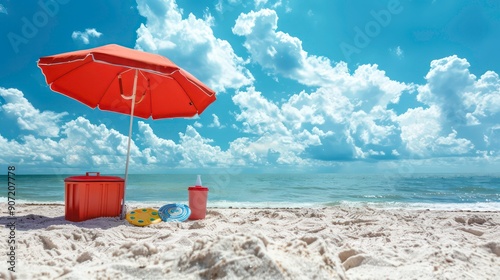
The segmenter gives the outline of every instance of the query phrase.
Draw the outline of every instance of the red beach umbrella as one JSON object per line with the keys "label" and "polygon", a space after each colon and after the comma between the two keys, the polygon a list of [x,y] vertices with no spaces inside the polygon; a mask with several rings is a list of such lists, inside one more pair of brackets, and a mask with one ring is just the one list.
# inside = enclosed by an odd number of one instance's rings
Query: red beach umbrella
{"label": "red beach umbrella", "polygon": [[[38,65],[45,77],[47,83],[52,90],[74,99],[90,107],[130,115],[130,121],[128,145],[125,170],[125,185],[127,182],[133,117],[158,119],[180,117],[191,117],[201,114],[210,104],[216,100],[215,92],[192,75],[161,55],[149,53],[112,44],[90,49],[77,51],[42,57],[38,60]],[[122,217],[125,203],[122,203]]]}

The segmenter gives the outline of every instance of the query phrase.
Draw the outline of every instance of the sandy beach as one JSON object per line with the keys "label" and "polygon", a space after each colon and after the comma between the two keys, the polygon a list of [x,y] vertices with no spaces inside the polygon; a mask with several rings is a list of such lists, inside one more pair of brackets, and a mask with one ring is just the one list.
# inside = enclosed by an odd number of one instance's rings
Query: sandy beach
{"label": "sandy beach", "polygon": [[[8,242],[11,231],[8,227],[2,227],[0,248],[2,252],[0,278],[5,279],[500,279],[500,212],[449,211],[339,207],[307,209],[260,209],[210,208],[205,220],[154,224],[148,227],[137,227],[117,218],[99,218],[81,222],[71,222],[64,220],[64,205],[26,205],[16,205],[15,258],[15,272],[10,272],[7,253],[11,252]],[[5,226],[11,221],[4,212],[0,221]],[[0,209],[8,209],[3,202]]]}

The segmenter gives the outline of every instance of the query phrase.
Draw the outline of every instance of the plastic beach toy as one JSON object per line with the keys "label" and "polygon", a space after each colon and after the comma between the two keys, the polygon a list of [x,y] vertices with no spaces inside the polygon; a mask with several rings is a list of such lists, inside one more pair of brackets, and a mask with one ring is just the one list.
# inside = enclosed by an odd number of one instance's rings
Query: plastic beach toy
{"label": "plastic beach toy", "polygon": [[189,207],[188,206],[184,204],[175,203],[173,204],[168,204],[161,207],[160,208],[158,212],[162,220],[166,222],[175,221],[182,222],[186,220],[187,220],[191,213],[191,211]]}
{"label": "plastic beach toy", "polygon": [[158,210],[153,208],[139,208],[131,211],[126,214],[126,220],[131,224],[138,226],[147,226],[149,225],[158,223],[162,221],[161,218],[158,213]]}

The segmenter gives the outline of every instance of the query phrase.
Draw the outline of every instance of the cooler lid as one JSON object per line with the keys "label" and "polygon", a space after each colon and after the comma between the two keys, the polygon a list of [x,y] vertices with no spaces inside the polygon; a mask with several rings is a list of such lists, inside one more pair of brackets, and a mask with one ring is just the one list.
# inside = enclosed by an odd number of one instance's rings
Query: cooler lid
{"label": "cooler lid", "polygon": [[72,176],[65,178],[64,182],[103,182],[101,181],[108,182],[124,182],[124,179],[120,177],[114,176],[102,176],[101,177],[100,172],[86,172],[86,175],[78,176]]}

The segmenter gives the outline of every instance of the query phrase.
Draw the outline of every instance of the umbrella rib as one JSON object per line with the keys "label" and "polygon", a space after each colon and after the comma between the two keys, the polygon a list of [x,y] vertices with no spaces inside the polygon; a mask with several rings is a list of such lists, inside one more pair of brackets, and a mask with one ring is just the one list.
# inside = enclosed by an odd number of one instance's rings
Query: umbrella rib
{"label": "umbrella rib", "polygon": [[[150,116],[153,117],[153,113],[152,106],[153,102],[152,101],[153,97],[152,92],[150,86],[150,81],[149,77],[146,77],[148,84],[148,86],[146,90],[149,90],[150,104],[149,103],[150,112]],[[143,96],[144,98],[144,95]],[[141,100],[142,102],[142,99]]]}
{"label": "umbrella rib", "polygon": [[118,75],[116,75],[107,86],[107,87],[103,94],[100,96],[98,104],[101,104],[101,102],[104,97],[115,80],[117,79]]}
{"label": "umbrella rib", "polygon": [[93,58],[94,62],[111,65],[115,66],[119,66],[135,70],[135,69],[141,71],[147,72],[155,74],[162,76],[168,76],[176,72],[177,71],[179,71],[179,69],[175,69],[171,72],[170,73],[158,71],[146,68],[138,67],[122,64],[118,64],[105,61],[101,60],[95,59],[93,55],[92,56],[92,60]]}
{"label": "umbrella rib", "polygon": [[[194,107],[196,111],[196,114],[198,114],[198,109],[191,98],[189,94],[187,94],[187,92],[183,87],[183,89],[186,93],[186,95],[190,101],[190,105]],[[183,86],[179,84],[181,87]]]}
{"label": "umbrella rib", "polygon": [[202,92],[208,96],[212,97],[211,96],[214,94],[210,94],[208,93],[195,82],[193,81],[188,77],[183,74],[182,73],[179,68],[179,70],[176,70],[171,73],[172,74],[176,72],[178,72],[188,81],[193,85],[196,87]]}
{"label": "umbrella rib", "polygon": [[[47,63],[38,63],[39,68],[41,68],[40,65],[45,65],[49,66],[63,64],[68,64],[76,62],[85,60],[88,56],[92,57],[92,61],[98,63],[107,64],[109,65],[122,67],[134,70],[134,69],[155,74],[162,76],[169,76],[179,70],[178,68],[174,69],[170,72],[163,72],[141,67],[129,66],[131,65],[113,63],[102,60],[97,59],[95,58],[93,53],[89,53],[91,54],[87,54],[85,57],[78,59],[70,60],[61,62]],[[42,72],[43,74],[43,70],[42,68]]]}
{"label": "umbrella rib", "polygon": [[[113,83],[118,77],[119,81],[120,92],[123,98],[124,94],[123,95],[123,90],[121,80],[121,74],[125,73],[132,70],[137,70],[143,77],[147,79],[147,78],[142,72],[142,71],[137,68],[129,68],[126,70],[121,72],[113,78],[113,79],[108,85],[104,93],[101,97],[99,101],[99,105],[101,103],[102,99]],[[140,100],[137,104],[141,102],[144,98],[144,93]],[[130,98],[130,96],[125,96],[129,98],[124,98],[125,99],[130,99]],[[148,81],[148,87],[149,85],[149,79]]]}
{"label": "umbrella rib", "polygon": [[[196,112],[197,115],[199,111],[197,107],[193,101],[191,97],[188,93],[190,91],[188,91],[183,87],[181,83],[179,83],[173,76],[173,79],[177,81],[178,84],[183,90],[186,94],[186,95],[190,101],[190,105],[191,105],[195,108]],[[199,89],[199,90],[208,95],[204,90],[195,83],[191,81],[188,77],[186,77],[178,70],[182,76],[186,78],[186,80],[192,84]]]}

